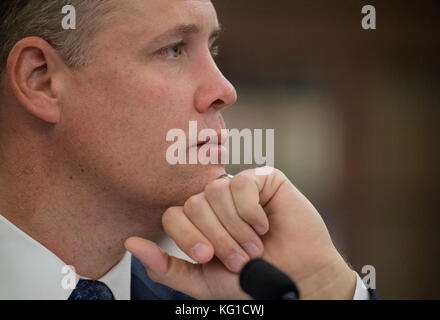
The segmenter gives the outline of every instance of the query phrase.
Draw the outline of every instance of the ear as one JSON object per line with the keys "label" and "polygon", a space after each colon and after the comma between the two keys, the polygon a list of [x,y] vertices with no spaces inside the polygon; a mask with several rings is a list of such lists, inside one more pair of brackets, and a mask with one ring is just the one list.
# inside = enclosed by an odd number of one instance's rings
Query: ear
{"label": "ear", "polygon": [[27,37],[16,43],[9,55],[7,63],[7,73],[11,87],[17,99],[27,112],[40,119],[46,122],[54,124],[59,121],[61,112],[54,83],[56,73],[59,69],[61,60],[54,49],[45,41],[41,38],[37,37]]}

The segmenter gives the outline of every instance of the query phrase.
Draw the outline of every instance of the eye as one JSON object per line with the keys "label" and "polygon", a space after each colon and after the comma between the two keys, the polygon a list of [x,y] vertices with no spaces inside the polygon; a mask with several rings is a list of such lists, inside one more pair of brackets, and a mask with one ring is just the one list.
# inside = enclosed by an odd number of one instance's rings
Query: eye
{"label": "eye", "polygon": [[174,59],[178,59],[183,53],[183,48],[184,48],[186,44],[183,42],[179,42],[181,43],[178,43],[168,47],[160,49],[158,53],[160,55],[166,58]]}

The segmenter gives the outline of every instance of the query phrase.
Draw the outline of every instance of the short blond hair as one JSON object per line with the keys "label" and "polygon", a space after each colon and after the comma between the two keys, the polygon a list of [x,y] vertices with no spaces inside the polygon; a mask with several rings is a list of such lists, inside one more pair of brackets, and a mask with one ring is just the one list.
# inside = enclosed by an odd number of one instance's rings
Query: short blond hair
{"label": "short blond hair", "polygon": [[[15,44],[20,40],[26,37],[33,36],[40,37],[48,42],[60,55],[69,66],[78,68],[87,64],[91,59],[91,51],[93,44],[92,38],[101,28],[105,19],[112,11],[115,0],[0,0],[0,74],[5,71],[8,55]],[[66,16],[62,12],[62,8],[66,5],[72,5],[76,10],[76,30],[65,30],[62,26],[62,19]]]}

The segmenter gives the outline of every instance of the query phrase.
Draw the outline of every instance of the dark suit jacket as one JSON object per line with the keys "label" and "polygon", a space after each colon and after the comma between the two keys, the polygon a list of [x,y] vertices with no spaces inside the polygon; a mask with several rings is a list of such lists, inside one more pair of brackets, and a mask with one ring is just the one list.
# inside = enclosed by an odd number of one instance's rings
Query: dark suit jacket
{"label": "dark suit jacket", "polygon": [[149,278],[145,268],[141,262],[133,255],[132,257],[131,274],[131,300],[194,300],[194,299],[182,293],[158,283],[154,282]]}
{"label": "dark suit jacket", "polygon": [[[194,298],[175,290],[153,281],[149,278],[145,268],[141,262],[133,255],[132,257],[131,276],[131,299],[134,300],[194,300]],[[374,290],[369,289],[370,295],[370,300],[378,300]]]}

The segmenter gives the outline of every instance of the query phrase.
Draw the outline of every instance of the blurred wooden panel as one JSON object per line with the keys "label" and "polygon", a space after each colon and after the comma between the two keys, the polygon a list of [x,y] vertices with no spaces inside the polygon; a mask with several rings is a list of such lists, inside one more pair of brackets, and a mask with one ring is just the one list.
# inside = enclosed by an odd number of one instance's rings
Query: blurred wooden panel
{"label": "blurred wooden panel", "polygon": [[[302,178],[297,181],[328,219],[330,229],[338,247],[359,272],[366,263],[376,266],[378,291],[382,298],[440,298],[436,273],[440,268],[439,233],[437,229],[440,225],[439,205],[440,157],[439,139],[440,63],[440,1],[434,1],[280,0],[216,0],[215,4],[224,30],[221,40],[221,54],[217,61],[221,68],[239,90],[243,89],[256,100],[263,100],[285,92],[295,95],[310,91],[326,99],[322,104],[340,117],[342,125],[341,171],[337,190],[328,198],[320,196],[322,190]],[[288,115],[295,117],[297,112],[286,112],[283,108],[300,108],[293,102],[281,107],[268,101],[267,106],[268,111],[249,108],[254,115],[250,118],[241,115],[233,124],[239,127],[252,127],[251,121],[265,121],[264,112],[286,114],[274,128],[286,123]],[[366,4],[375,5],[377,12],[377,30],[367,31],[361,29],[361,7]],[[293,153],[301,151],[298,146],[288,152],[281,150],[277,157],[284,157],[285,162],[299,160]],[[287,133],[283,133],[282,142],[293,138]],[[304,135],[300,137],[306,142],[314,135]],[[285,148],[284,143],[275,148]],[[292,125],[299,120],[292,118]]]}

